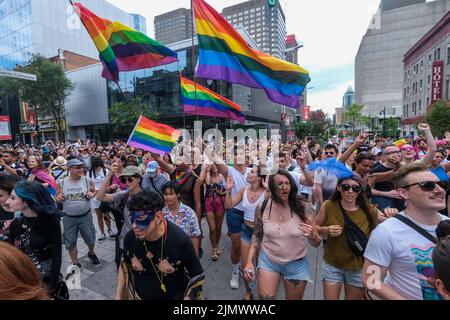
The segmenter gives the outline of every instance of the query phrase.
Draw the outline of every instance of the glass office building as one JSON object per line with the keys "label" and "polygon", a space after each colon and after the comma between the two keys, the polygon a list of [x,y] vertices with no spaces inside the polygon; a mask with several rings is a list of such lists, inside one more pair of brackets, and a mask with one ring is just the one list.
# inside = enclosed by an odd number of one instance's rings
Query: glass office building
{"label": "glass office building", "polygon": [[143,17],[143,16],[136,14],[132,14],[134,21],[134,29],[142,33],[147,34],[146,18]]}

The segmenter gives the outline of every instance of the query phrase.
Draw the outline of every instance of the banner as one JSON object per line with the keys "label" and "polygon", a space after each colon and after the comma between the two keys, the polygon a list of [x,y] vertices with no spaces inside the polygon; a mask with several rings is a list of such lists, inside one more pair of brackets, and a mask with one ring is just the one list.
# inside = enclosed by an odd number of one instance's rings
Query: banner
{"label": "banner", "polygon": [[433,63],[432,70],[432,84],[431,101],[430,105],[443,98],[443,88],[444,66],[444,61],[436,61]]}
{"label": "banner", "polygon": [[10,120],[9,116],[0,116],[0,140],[12,140],[12,138],[10,128],[9,126]]}
{"label": "banner", "polygon": [[302,112],[302,120],[305,121],[309,121],[310,119],[310,106],[304,106]]}

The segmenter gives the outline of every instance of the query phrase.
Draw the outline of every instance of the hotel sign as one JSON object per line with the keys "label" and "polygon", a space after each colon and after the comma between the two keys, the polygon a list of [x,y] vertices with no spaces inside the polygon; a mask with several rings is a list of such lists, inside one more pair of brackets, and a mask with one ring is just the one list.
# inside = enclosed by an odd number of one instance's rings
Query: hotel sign
{"label": "hotel sign", "polygon": [[433,63],[432,70],[432,81],[431,104],[432,104],[439,100],[442,100],[443,96],[443,88],[444,66],[444,61],[436,61]]}

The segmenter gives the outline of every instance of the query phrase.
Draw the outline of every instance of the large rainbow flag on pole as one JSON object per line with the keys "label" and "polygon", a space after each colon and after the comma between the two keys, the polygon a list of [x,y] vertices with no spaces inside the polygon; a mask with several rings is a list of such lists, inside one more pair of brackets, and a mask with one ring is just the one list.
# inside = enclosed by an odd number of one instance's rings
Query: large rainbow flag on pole
{"label": "large rainbow flag on pole", "polygon": [[300,107],[300,96],[306,86],[310,81],[309,72],[299,66],[271,56],[251,48],[241,35],[217,12],[203,0],[193,0],[193,9],[195,16],[196,28],[199,46],[199,59],[196,73],[196,77],[211,79],[222,80],[264,90],[271,101],[295,108]]}
{"label": "large rainbow flag on pole", "polygon": [[127,145],[138,148],[158,154],[163,155],[166,153],[171,152],[180,136],[180,132],[172,127],[153,121],[143,116],[140,116],[134,129],[130,136]]}
{"label": "large rainbow flag on pole", "polygon": [[177,54],[173,51],[156,41],[137,31],[118,22],[113,22],[99,17],[79,3],[73,5],[82,22],[86,28],[95,45],[100,53],[100,58],[104,65],[102,77],[111,80],[118,81],[120,71],[132,71],[171,63],[177,61]]}
{"label": "large rainbow flag on pole", "polygon": [[181,76],[181,82],[182,102],[184,109],[184,113],[214,117],[226,118],[238,121],[243,125],[245,122],[245,115],[240,112],[241,107],[228,99],[194,82]]}

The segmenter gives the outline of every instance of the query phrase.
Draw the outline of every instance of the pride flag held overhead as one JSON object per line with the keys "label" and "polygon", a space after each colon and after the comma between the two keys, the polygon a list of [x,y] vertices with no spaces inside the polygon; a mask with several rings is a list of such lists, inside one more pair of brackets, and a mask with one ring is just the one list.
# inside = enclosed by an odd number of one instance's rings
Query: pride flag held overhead
{"label": "pride flag held overhead", "polygon": [[196,76],[202,78],[221,80],[246,86],[265,90],[268,97],[271,101],[295,108],[300,107],[300,95],[310,81],[309,72],[299,66],[266,54],[252,48],[236,30],[222,16],[203,0],[193,0],[193,8],[195,19],[199,51],[199,57]]}
{"label": "pride flag held overhead", "polygon": [[182,102],[185,113],[196,115],[200,115],[212,117],[226,118],[238,121],[243,125],[245,122],[245,115],[239,110],[242,108],[230,100],[186,78],[181,77]]}
{"label": "pride flag held overhead", "polygon": [[163,155],[166,153],[171,152],[180,136],[180,132],[172,127],[151,120],[143,116],[138,119],[136,126],[131,134],[127,144],[130,146],[138,148],[158,154]]}
{"label": "pride flag held overhead", "polygon": [[177,54],[173,51],[156,41],[137,31],[118,22],[113,22],[99,17],[79,3],[72,4],[88,32],[100,54],[100,59],[104,65],[102,77],[111,80],[118,81],[119,77],[119,72],[126,71],[131,71],[168,64],[177,61]]}

